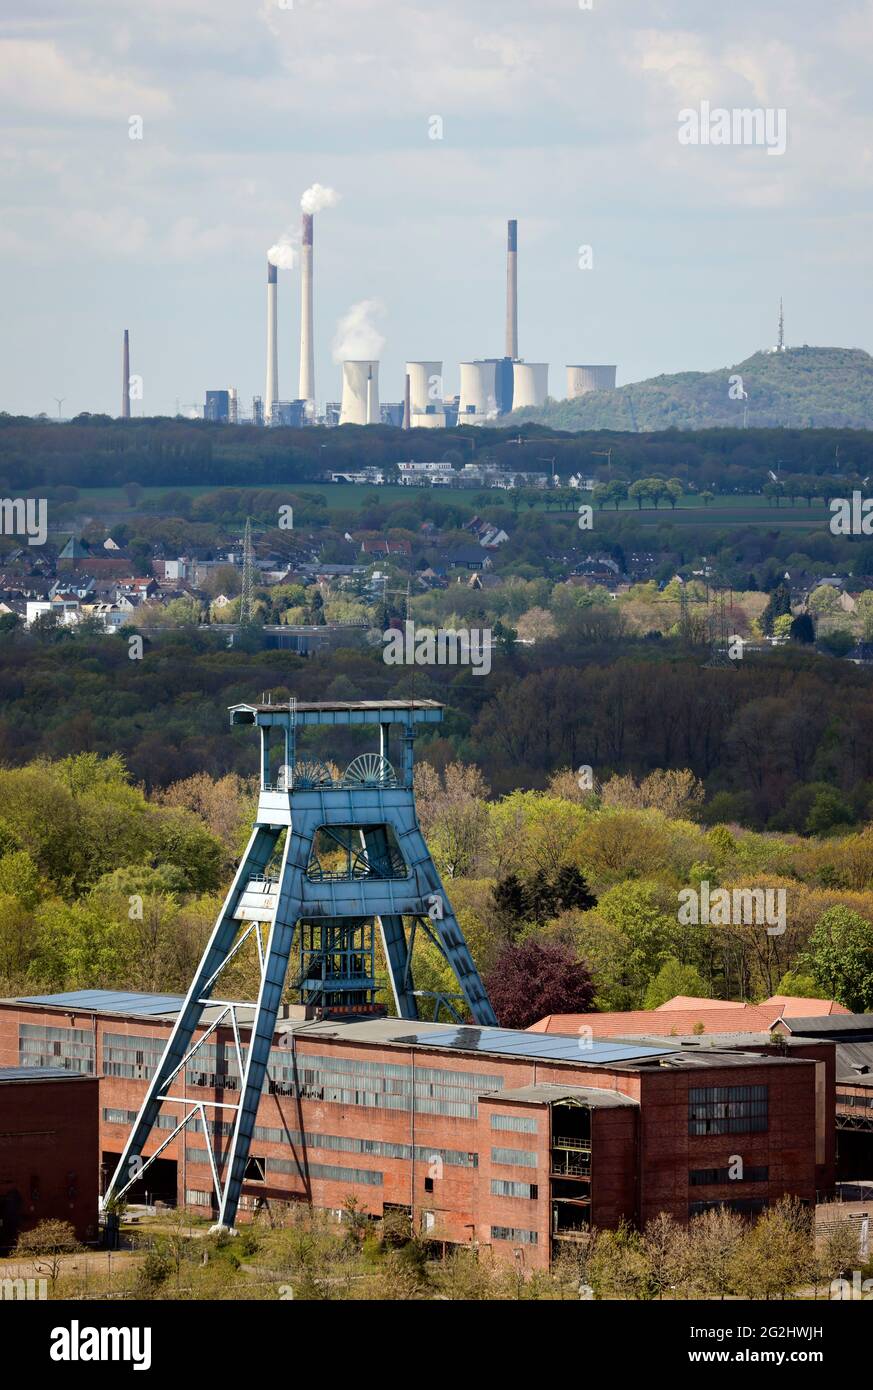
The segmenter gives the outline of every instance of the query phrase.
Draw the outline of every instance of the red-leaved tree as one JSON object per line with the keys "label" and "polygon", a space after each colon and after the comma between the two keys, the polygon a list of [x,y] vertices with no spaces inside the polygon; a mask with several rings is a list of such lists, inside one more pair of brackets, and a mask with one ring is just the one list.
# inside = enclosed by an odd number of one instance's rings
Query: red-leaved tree
{"label": "red-leaved tree", "polygon": [[594,989],[589,971],[584,962],[576,961],[571,949],[556,943],[540,943],[530,938],[518,945],[509,945],[501,953],[486,980],[486,987],[500,1024],[504,1027],[524,1029],[544,1016],[553,1013],[579,1013],[591,1011]]}

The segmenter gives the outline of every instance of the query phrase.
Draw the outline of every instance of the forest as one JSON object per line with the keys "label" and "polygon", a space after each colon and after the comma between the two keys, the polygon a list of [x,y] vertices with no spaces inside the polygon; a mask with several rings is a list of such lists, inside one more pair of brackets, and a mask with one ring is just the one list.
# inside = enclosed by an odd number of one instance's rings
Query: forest
{"label": "forest", "polygon": [[763,428],[657,429],[637,434],[632,426],[617,430],[593,428],[582,433],[525,422],[521,426],[477,427],[473,430],[400,430],[387,426],[269,430],[178,419],[140,418],[124,422],[105,416],[82,415],[67,424],[0,413],[0,491],[14,494],[45,488],[100,488],[135,483],[145,486],[265,486],[313,481],[332,469],[360,469],[366,466],[389,467],[404,459],[447,459],[458,469],[470,461],[535,472],[550,472],[551,461],[538,446],[526,450],[518,441],[555,448],[555,469],[562,478],[577,472],[603,480],[616,476],[634,480],[654,474],[686,480],[700,490],[744,493],[761,491],[773,473],[826,475],[841,472],[844,478],[863,478],[873,470],[873,432],[854,428]]}
{"label": "forest", "polygon": [[[87,631],[0,632],[0,763],[13,767],[40,757],[54,760],[80,752],[119,753],[135,781],[154,791],[197,773],[251,775],[256,762],[253,741],[228,727],[227,706],[269,690],[274,698],[345,699],[429,697],[446,703],[443,724],[419,742],[418,755],[441,769],[455,760],[476,763],[496,795],[518,788],[542,789],[559,768],[588,765],[601,783],[616,773],[643,777],[652,770],[689,768],[705,787],[704,820],[738,822],[751,828],[823,833],[865,821],[873,798],[873,709],[870,670],[793,644],[746,656],[727,670],[706,667],[707,647],[685,649],[677,638],[615,637],[609,629],[617,615],[594,604],[531,648],[505,644],[496,649],[490,676],[480,679],[467,667],[390,667],[381,660],[381,645],[303,658],[289,651],[258,649],[259,637],[228,651],[225,636],[192,625],[145,635],[143,660],[130,661],[127,640]],[[349,760],[363,749],[353,730],[316,742],[317,756]]]}

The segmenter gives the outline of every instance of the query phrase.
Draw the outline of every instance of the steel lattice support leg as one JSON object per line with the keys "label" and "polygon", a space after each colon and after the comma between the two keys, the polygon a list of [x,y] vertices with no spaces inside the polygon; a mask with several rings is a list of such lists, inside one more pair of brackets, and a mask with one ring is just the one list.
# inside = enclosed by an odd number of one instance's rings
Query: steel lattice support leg
{"label": "steel lattice support leg", "polygon": [[379,918],[383,946],[396,1008],[399,1018],[417,1020],[419,1016],[417,1001],[414,992],[414,981],[412,973],[409,946],[404,929],[403,916],[384,915]]}
{"label": "steel lattice support leg", "polygon": [[120,1194],[136,1179],[131,1167],[141,1158],[143,1148],[156,1123],[162,1096],[183,1064],[191,1045],[191,1040],[209,998],[215,978],[226,961],[241,925],[233,916],[250,877],[264,872],[276,845],[280,830],[256,826],[168,1041],[165,1051],[148,1087],[145,1099],[127,1141],[106,1193],[104,1201]]}
{"label": "steel lattice support leg", "polygon": [[247,1061],[241,1087],[240,1103],[227,1160],[227,1175],[221,1200],[217,1226],[232,1230],[235,1219],[248,1159],[251,1141],[273,1042],[278,1011],[285,983],[290,955],[301,906],[301,880],[311,853],[312,838],[289,829],[283,857],[275,916],[269,939],[262,981],[251,1031]]}

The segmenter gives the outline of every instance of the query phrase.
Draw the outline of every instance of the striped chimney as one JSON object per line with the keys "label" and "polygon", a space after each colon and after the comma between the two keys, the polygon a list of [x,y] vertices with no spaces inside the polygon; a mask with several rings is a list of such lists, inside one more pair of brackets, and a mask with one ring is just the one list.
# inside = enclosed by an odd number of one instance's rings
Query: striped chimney
{"label": "striped chimney", "polygon": [[264,412],[264,423],[269,424],[272,419],[274,403],[279,400],[278,382],[277,338],[278,334],[277,277],[277,267],[268,261],[267,266],[267,328],[266,351],[266,379],[263,408]]}
{"label": "striped chimney", "polygon": [[313,326],[313,214],[304,213],[302,219],[301,276],[301,313],[299,399],[309,402],[315,402],[315,392]]}
{"label": "striped chimney", "polygon": [[130,370],[129,347],[129,331],[125,328],[123,337],[122,394],[121,419],[130,419]]}
{"label": "striped chimney", "polygon": [[517,221],[513,219],[507,223],[507,282],[505,356],[513,360],[518,359],[518,318],[517,295]]}

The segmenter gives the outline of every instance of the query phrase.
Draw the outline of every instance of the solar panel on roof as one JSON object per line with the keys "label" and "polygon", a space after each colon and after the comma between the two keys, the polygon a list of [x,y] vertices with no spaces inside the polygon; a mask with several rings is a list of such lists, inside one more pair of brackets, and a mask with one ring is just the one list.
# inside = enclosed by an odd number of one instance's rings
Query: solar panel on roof
{"label": "solar panel on roof", "polygon": [[179,1010],[184,1001],[182,996],[153,994],[92,989],[40,996],[19,997],[17,1002],[86,1010],[155,1015]]}
{"label": "solar panel on roof", "polygon": [[461,1025],[444,1032],[432,1032],[398,1036],[392,1041],[455,1048],[459,1050],[509,1054],[537,1059],[569,1060],[582,1063],[605,1064],[616,1061],[663,1056],[676,1049],[672,1047],[661,1048],[608,1041],[592,1041],[583,1036],[577,1040],[570,1036],[531,1034],[516,1030]]}

